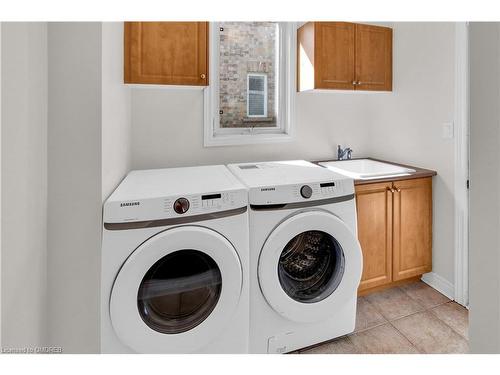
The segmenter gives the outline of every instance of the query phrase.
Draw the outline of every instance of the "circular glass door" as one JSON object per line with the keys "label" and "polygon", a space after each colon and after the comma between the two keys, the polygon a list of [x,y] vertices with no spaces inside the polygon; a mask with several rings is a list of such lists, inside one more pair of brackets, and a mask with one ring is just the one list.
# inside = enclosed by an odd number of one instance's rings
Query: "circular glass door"
{"label": "circular glass door", "polygon": [[332,310],[342,308],[343,304],[356,297],[356,291],[361,277],[362,267],[361,248],[355,235],[345,223],[333,214],[317,209],[291,215],[274,229],[264,243],[259,257],[258,270],[259,283],[265,299],[274,310],[288,319],[299,322],[313,322],[329,318]]}
{"label": "circular glass door", "polygon": [[122,266],[113,284],[110,301],[110,317],[114,331],[122,342],[136,352],[145,353],[184,353],[195,352],[213,341],[227,329],[227,323],[238,308],[243,282],[242,267],[238,254],[233,246],[225,237],[210,229],[194,226],[183,226],[164,231],[152,237],[139,246],[127,259]]}
{"label": "circular glass door", "polygon": [[205,253],[195,250],[180,250],[167,255],[156,262],[146,274],[139,287],[138,296],[138,308],[142,319],[148,326],[156,331],[167,334],[177,334],[191,330],[205,320],[214,309],[219,299],[222,287],[222,278],[219,268],[213,259]]}
{"label": "circular glass door", "polygon": [[342,248],[336,239],[329,234],[318,230],[310,230],[298,234],[287,243],[280,256],[278,266],[278,275],[281,286],[289,297],[299,302],[308,303],[319,302],[332,294],[341,282],[345,265],[345,260]]}

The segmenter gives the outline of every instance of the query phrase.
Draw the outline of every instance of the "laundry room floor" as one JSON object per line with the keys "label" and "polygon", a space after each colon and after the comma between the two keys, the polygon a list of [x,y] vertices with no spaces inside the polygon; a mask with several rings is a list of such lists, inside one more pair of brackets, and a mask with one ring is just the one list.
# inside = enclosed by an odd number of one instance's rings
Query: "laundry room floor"
{"label": "laundry room floor", "polygon": [[468,310],[460,305],[452,301],[423,282],[416,282],[378,292],[358,298],[358,307],[355,331],[351,334],[334,340],[311,347],[299,350],[296,354],[395,354],[418,353],[468,353]]}

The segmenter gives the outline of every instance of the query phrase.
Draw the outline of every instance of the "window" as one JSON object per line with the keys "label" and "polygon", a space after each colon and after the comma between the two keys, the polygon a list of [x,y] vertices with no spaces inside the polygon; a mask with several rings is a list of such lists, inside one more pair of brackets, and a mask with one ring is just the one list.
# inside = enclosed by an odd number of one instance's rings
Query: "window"
{"label": "window", "polygon": [[295,90],[295,24],[274,22],[223,22],[219,23],[211,23],[210,64],[210,86],[205,89],[205,146],[210,146],[285,141],[291,139]]}
{"label": "window", "polygon": [[259,117],[263,118],[267,117],[267,103],[268,97],[267,93],[268,89],[267,84],[267,75],[263,74],[249,73],[247,76],[247,117]]}

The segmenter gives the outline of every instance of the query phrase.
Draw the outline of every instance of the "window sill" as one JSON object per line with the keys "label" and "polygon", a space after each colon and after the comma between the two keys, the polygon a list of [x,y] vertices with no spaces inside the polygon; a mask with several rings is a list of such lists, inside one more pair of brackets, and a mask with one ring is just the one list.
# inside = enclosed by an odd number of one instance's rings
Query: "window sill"
{"label": "window sill", "polygon": [[293,140],[293,136],[289,134],[284,133],[276,134],[265,134],[262,133],[258,134],[238,134],[218,135],[214,135],[204,138],[204,147],[230,146],[245,145],[261,144],[278,143],[289,142]]}
{"label": "window sill", "polygon": [[256,117],[244,117],[242,120],[243,123],[250,123],[248,124],[257,123],[269,123],[277,121],[275,117],[260,117],[254,116]]}

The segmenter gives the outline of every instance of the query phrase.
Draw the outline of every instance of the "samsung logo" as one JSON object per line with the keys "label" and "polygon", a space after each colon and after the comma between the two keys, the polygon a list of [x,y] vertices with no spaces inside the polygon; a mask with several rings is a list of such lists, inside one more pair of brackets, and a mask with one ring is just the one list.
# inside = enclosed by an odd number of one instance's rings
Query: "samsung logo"
{"label": "samsung logo", "polygon": [[273,187],[271,188],[261,188],[261,191],[273,191],[277,190]]}
{"label": "samsung logo", "polygon": [[138,206],[140,205],[140,202],[124,202],[126,203],[121,203],[120,206],[121,207]]}

